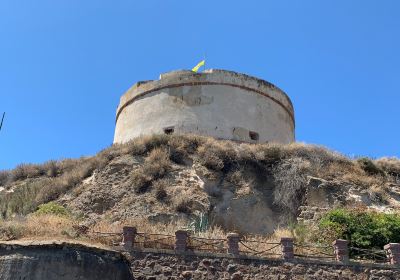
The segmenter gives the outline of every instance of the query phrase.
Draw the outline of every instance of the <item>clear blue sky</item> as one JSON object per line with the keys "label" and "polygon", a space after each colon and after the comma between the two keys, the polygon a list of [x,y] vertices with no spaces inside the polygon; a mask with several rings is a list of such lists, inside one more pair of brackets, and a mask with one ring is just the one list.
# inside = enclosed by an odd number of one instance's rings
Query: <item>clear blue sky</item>
{"label": "clear blue sky", "polygon": [[395,0],[277,1],[196,1],[148,0],[142,1],[12,0],[1,0],[0,5],[0,111],[6,111],[6,119],[0,135],[0,169],[11,168],[22,162],[42,162],[47,160],[94,154],[112,143],[115,121],[115,111],[121,94],[138,80],[156,79],[160,73],[172,70],[190,68],[207,55],[207,68],[220,68],[242,72],[268,80],[286,91],[295,105],[297,141],[320,144],[349,155],[386,156],[400,156],[400,109],[400,1]]}

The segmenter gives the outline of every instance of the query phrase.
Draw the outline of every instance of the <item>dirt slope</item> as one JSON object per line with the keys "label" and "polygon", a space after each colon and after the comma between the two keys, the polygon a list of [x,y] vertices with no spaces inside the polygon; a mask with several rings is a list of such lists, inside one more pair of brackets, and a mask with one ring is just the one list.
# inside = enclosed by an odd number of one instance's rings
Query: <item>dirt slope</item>
{"label": "dirt slope", "polygon": [[51,201],[57,201],[90,226],[101,220],[116,221],[145,218],[152,222],[182,221],[185,225],[205,216],[210,224],[218,225],[228,230],[234,229],[246,233],[270,233],[279,225],[285,225],[298,218],[305,206],[315,206],[323,208],[363,205],[385,211],[396,211],[400,205],[400,163],[398,159],[385,158],[377,160],[362,159],[351,159],[322,147],[297,143],[289,145],[267,144],[255,145],[216,140],[197,136],[172,136],[162,135],[138,139],[127,144],[113,146],[92,157],[70,160],[51,161],[41,165],[21,165],[14,170],[0,172],[0,208],[3,218],[29,214],[37,209],[38,205]]}

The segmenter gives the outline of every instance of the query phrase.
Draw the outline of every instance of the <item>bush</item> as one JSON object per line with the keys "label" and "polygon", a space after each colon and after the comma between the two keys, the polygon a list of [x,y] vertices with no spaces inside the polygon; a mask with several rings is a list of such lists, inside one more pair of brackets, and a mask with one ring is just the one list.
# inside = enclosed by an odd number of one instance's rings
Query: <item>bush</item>
{"label": "bush", "polygon": [[182,213],[191,214],[192,212],[192,211],[191,207],[192,203],[189,198],[185,197],[181,197],[177,199],[174,204],[175,208],[176,211]]}
{"label": "bush", "polygon": [[153,181],[163,178],[171,169],[171,162],[169,159],[169,152],[162,148],[157,148],[153,150],[145,160],[144,164],[132,172],[131,177],[132,183],[136,193],[143,193],[149,190],[151,186]]}
{"label": "bush", "polygon": [[206,167],[211,170],[218,171],[224,171],[225,173],[229,172],[233,164],[237,161],[238,157],[233,147],[232,142],[224,141],[209,140],[198,148],[198,154],[200,163]]}
{"label": "bush", "polygon": [[36,239],[36,238],[43,239],[44,237],[49,238],[65,238],[66,232],[69,237],[77,237],[76,231],[74,229],[75,221],[66,216],[62,216],[49,214],[43,214],[39,215],[29,215],[25,217],[17,217],[10,220],[0,221],[0,240],[10,240],[23,238]]}
{"label": "bush", "polygon": [[0,186],[5,186],[8,182],[10,178],[10,174],[11,175],[9,171],[0,171]]}
{"label": "bush", "polygon": [[288,219],[296,218],[298,209],[303,203],[305,198],[306,177],[310,168],[310,162],[304,159],[296,157],[296,158],[285,159],[274,167],[273,175],[276,185],[273,194],[274,200],[274,204],[280,207],[286,214]]}
{"label": "bush", "polygon": [[138,193],[138,194],[147,192],[150,188],[152,184],[152,178],[147,176],[141,172],[141,168],[137,168],[139,169],[134,170],[131,175],[131,179],[135,192]]}
{"label": "bush", "polygon": [[43,204],[38,206],[38,209],[35,213],[35,214],[40,215],[49,215],[64,216],[68,216],[69,214],[69,212],[62,206],[54,202],[48,202],[50,203]]}
{"label": "bush", "polygon": [[11,171],[12,182],[13,181],[22,180],[28,178],[32,178],[40,176],[46,173],[40,165],[30,164],[21,164]]}
{"label": "bush", "polygon": [[[326,213],[321,219],[318,226],[320,230],[320,237],[328,241],[332,241],[335,239],[345,239],[349,241],[349,246],[360,248],[369,249],[375,248],[378,249],[382,249],[385,244],[392,243],[396,243],[400,242],[400,214],[389,214],[381,213],[359,209],[348,210],[344,209],[336,209]],[[350,252],[354,255],[357,252]]]}
{"label": "bush", "polygon": [[157,200],[159,201],[163,201],[167,198],[168,194],[166,190],[166,189],[170,183],[169,180],[163,179],[159,179],[153,183],[154,189],[155,187],[155,195]]}
{"label": "bush", "polygon": [[158,187],[156,189],[156,196],[157,200],[162,201],[164,201],[165,198],[167,198],[167,193],[165,189],[166,188]]}
{"label": "bush", "polygon": [[365,158],[359,158],[357,161],[357,162],[360,166],[367,174],[372,175],[384,175],[384,174],[383,170],[376,165],[371,159],[367,158],[363,157]]}
{"label": "bush", "polygon": [[169,140],[171,136],[162,134],[158,134],[160,135],[145,136],[135,139],[127,144],[128,148],[128,151],[134,155],[144,155],[152,152],[154,149],[159,148],[163,146],[167,146],[168,144],[168,140]]}
{"label": "bush", "polygon": [[59,171],[57,163],[57,161],[51,160],[43,164],[43,169],[46,175],[46,176],[51,177],[55,177],[57,176]]}
{"label": "bush", "polygon": [[24,227],[19,224],[20,223],[4,222],[0,222],[0,239],[3,240],[13,240],[18,239],[22,237],[24,232]]}
{"label": "bush", "polygon": [[391,157],[393,158],[383,157],[385,158],[381,158],[375,161],[377,166],[383,170],[388,174],[392,176],[396,179],[400,181],[400,160],[397,158]]}
{"label": "bush", "polygon": [[30,213],[36,209],[37,205],[35,200],[36,196],[42,187],[42,182],[30,182],[17,187],[13,192],[0,192],[0,205],[1,217],[5,218],[9,217],[15,214],[20,214],[24,215]]}

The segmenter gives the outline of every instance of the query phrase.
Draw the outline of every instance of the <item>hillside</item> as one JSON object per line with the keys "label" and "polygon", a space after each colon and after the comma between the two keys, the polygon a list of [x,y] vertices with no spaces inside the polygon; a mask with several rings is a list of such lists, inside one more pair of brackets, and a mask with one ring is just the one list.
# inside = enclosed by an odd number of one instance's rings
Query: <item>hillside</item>
{"label": "hillside", "polygon": [[[184,136],[159,135],[151,137],[144,137],[122,145],[114,145],[91,157],[50,161],[40,165],[23,164],[14,169],[0,172],[0,209],[3,220],[0,231],[1,239],[12,239],[21,237],[16,227],[28,222],[43,237],[51,233],[50,225],[65,223],[68,227],[63,234],[73,236],[69,231],[76,222],[89,228],[111,228],[118,223],[140,223],[156,227],[165,227],[171,224],[185,226],[198,222],[201,217],[207,224],[226,231],[233,230],[249,234],[270,234],[279,227],[284,227],[299,219],[310,220],[321,209],[343,206],[352,207],[367,207],[387,212],[399,210],[400,204],[400,160],[393,158],[384,158],[373,160],[365,158],[351,159],[323,147],[298,143],[288,145],[270,144],[247,144],[188,135]],[[37,210],[39,205],[53,201],[66,208],[73,221],[43,219],[29,214]],[[42,222],[47,227],[41,227]]]}

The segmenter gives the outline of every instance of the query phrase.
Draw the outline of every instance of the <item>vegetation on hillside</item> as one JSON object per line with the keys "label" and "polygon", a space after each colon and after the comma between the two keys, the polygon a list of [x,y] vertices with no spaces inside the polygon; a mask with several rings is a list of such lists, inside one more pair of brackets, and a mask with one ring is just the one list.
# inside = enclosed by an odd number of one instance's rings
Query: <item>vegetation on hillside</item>
{"label": "vegetation on hillside", "polygon": [[[307,176],[311,176],[355,184],[377,194],[380,199],[385,199],[387,183],[400,184],[400,160],[393,158],[384,158],[375,160],[367,158],[351,159],[320,146],[297,143],[286,145],[270,143],[264,144],[250,144],[219,140],[198,136],[155,135],[150,137],[142,137],[125,144],[111,146],[92,157],[51,161],[41,164],[21,164],[12,170],[0,171],[0,213],[3,220],[0,223],[0,239],[9,239],[33,236],[65,236],[75,238],[80,234],[74,228],[80,220],[68,211],[68,205],[61,206],[54,202],[65,194],[73,196],[78,193],[78,186],[95,172],[104,168],[112,160],[124,155],[131,155],[141,164],[130,172],[130,184],[134,191],[131,195],[140,196],[154,194],[154,203],[171,206],[178,213],[192,214],[195,201],[186,193],[170,196],[168,189],[170,182],[169,175],[175,166],[198,164],[208,170],[208,176],[220,176],[236,186],[248,185],[254,178],[248,178],[249,170],[261,181],[272,179],[276,187],[272,193],[274,206],[295,217],[299,206],[304,203],[304,191],[307,184]],[[336,237],[347,236],[358,246],[381,246],[374,239],[387,240],[391,238],[398,240],[397,218],[380,214],[365,216],[360,213],[352,215],[341,209],[331,213],[322,220],[319,228],[320,232]],[[375,234],[355,227],[360,222],[365,222],[367,226],[375,229],[384,228],[383,239],[379,235],[371,239],[361,236],[365,233],[369,236]],[[119,229],[127,221],[109,221],[107,226],[98,222],[91,227],[92,231],[101,226],[109,230]],[[304,235],[299,227],[292,234],[303,240]],[[153,223],[154,230],[167,225]],[[218,189],[210,194],[218,198]],[[216,230],[206,230],[210,234],[216,234]],[[176,229],[180,225],[174,224],[169,227]],[[345,226],[337,221],[344,221]],[[152,226],[146,224],[147,229]]]}
{"label": "vegetation on hillside", "polygon": [[331,241],[338,239],[344,239],[349,241],[350,246],[360,248],[368,248],[383,249],[383,246],[389,243],[400,243],[400,215],[396,213],[381,213],[361,208],[345,209],[341,208],[339,209],[334,209],[325,214],[319,222],[318,227],[318,235],[322,240]]}

